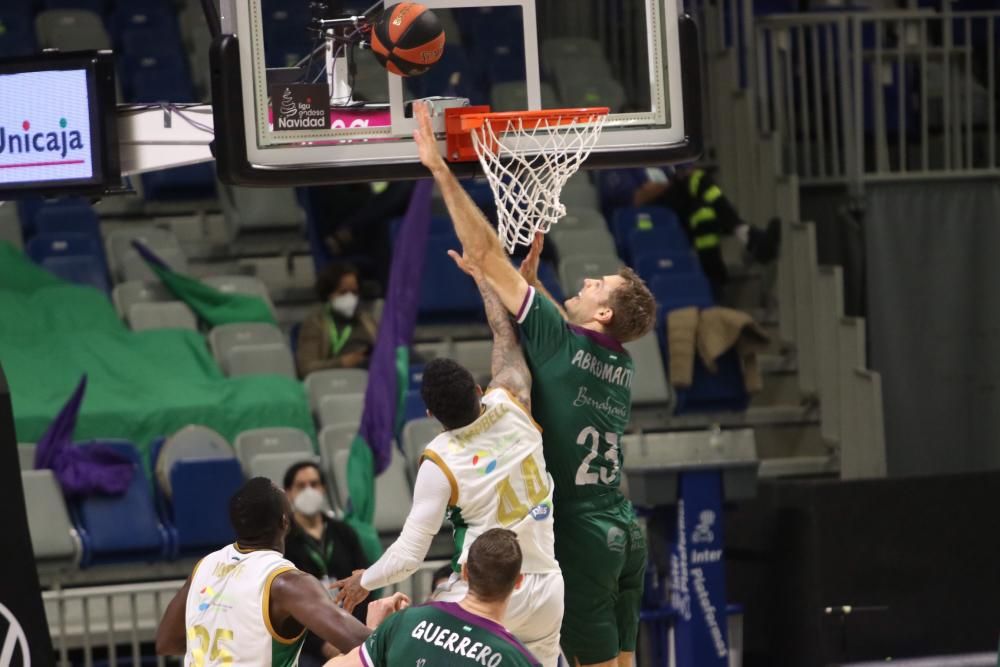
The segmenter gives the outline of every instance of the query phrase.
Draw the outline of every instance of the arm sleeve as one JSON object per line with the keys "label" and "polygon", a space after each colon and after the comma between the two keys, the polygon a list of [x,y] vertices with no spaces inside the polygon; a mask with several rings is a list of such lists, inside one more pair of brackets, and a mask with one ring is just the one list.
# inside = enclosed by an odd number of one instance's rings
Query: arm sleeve
{"label": "arm sleeve", "polygon": [[565,321],[554,304],[548,299],[539,294],[534,288],[530,288],[517,315],[517,322],[520,327],[522,344],[526,357],[536,365],[544,363],[557,351],[570,335]]}
{"label": "arm sleeve", "polygon": [[361,586],[370,591],[402,581],[413,574],[424,560],[435,535],[439,532],[452,491],[451,485],[447,477],[437,465],[425,464],[420,466],[415,484],[413,504],[399,537],[376,562],[362,575]]}

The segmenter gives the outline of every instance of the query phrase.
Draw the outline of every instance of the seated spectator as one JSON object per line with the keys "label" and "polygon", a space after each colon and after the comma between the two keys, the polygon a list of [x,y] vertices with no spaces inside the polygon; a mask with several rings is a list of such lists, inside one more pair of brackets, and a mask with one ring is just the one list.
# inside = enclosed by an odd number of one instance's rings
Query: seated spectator
{"label": "seated spectator", "polygon": [[359,309],[359,280],[357,270],[349,264],[335,263],[326,267],[317,280],[316,291],[323,305],[307,317],[301,326],[296,353],[297,370],[302,378],[314,371],[336,368],[367,368],[370,352],[376,336],[376,323],[369,313]]}
{"label": "seated spectator", "polygon": [[762,264],[770,263],[777,257],[780,241],[780,225],[778,220],[772,219],[764,230],[744,222],[708,172],[692,164],[680,165],[669,175],[663,169],[637,169],[617,170],[601,175],[606,201],[602,203],[606,210],[628,206],[664,206],[675,211],[698,254],[702,267],[717,297],[729,278],[721,251],[721,236],[728,235],[736,236],[753,259]]}
{"label": "seated spectator", "polygon": [[[301,570],[319,578],[327,587],[338,579],[348,577],[356,570],[370,566],[364,555],[356,534],[347,524],[333,518],[326,503],[327,493],[324,474],[314,462],[301,462],[289,467],[282,484],[294,511],[294,521],[285,543],[285,557]],[[299,663],[303,667],[315,667],[336,654],[336,650],[311,633],[305,641]],[[360,621],[365,619],[366,610],[355,609],[354,614]]]}

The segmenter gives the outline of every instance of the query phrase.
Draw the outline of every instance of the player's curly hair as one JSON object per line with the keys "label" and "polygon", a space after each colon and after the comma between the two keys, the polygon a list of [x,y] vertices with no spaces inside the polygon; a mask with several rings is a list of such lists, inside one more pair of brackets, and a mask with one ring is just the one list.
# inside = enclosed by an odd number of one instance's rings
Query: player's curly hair
{"label": "player's curly hair", "polygon": [[470,547],[466,565],[466,570],[470,592],[483,602],[498,602],[507,599],[515,588],[522,564],[522,553],[516,534],[509,530],[495,527],[485,532],[476,539]]}
{"label": "player's curly hair", "polygon": [[421,390],[421,396],[426,407],[441,423],[448,430],[464,427],[477,419],[481,411],[475,380],[468,370],[453,360],[444,358],[432,359],[424,368]]}
{"label": "player's curly hair", "polygon": [[656,303],[654,296],[641,278],[632,269],[625,267],[617,273],[626,282],[611,293],[608,304],[614,314],[606,329],[611,336],[622,343],[630,342],[642,337],[652,329],[655,323]]}

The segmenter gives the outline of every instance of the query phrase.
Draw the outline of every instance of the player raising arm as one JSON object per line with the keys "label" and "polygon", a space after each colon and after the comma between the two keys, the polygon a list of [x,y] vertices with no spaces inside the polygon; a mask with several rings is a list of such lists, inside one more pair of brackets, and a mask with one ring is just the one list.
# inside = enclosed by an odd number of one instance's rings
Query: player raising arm
{"label": "player raising arm", "polygon": [[563,581],[554,554],[552,480],[546,471],[542,448],[542,437],[529,412],[531,377],[508,313],[475,269],[455,253],[453,259],[477,280],[493,335],[492,367],[493,379],[484,395],[467,369],[448,359],[435,359],[425,367],[421,392],[429,412],[447,429],[426,446],[415,484],[413,505],[399,538],[374,565],[337,584],[343,588],[338,597],[348,610],[367,596],[370,590],[393,584],[411,575],[422,564],[447,508],[455,528],[454,575],[433,594],[436,601],[457,602],[464,599],[470,588],[459,572],[476,537],[493,528],[508,528],[517,536],[524,553],[524,583],[512,596],[505,621],[506,627],[533,652],[546,667],[557,665],[563,602]]}
{"label": "player raising arm", "polygon": [[[290,527],[291,508],[285,494],[266,479],[257,477],[246,482],[230,501],[230,519],[237,537],[236,542],[203,558],[167,607],[156,633],[157,655],[185,655],[185,665],[192,667],[223,663],[239,667],[285,667],[296,664],[306,628],[344,653],[361,644],[370,634],[370,629],[333,604],[332,598],[316,578],[298,570],[282,556],[285,538]],[[369,608],[368,621],[372,628],[393,611],[406,606],[408,599],[400,593]]]}
{"label": "player raising arm", "polygon": [[[485,277],[520,325],[522,345],[533,377],[532,406],[544,433],[544,457],[555,483],[556,553],[565,581],[565,612],[562,630],[562,649],[570,660],[582,665],[631,664],[636,641],[646,557],[645,543],[630,504],[620,491],[620,439],[629,422],[634,364],[622,344],[640,338],[654,326],[655,300],[641,279],[627,267],[617,274],[586,279],[580,292],[565,302],[566,320],[551,300],[537,297],[537,290],[511,265],[494,230],[462,188],[439,153],[426,106],[417,105],[418,128],[414,135],[422,163],[430,170],[441,191],[467,259],[481,267]],[[537,242],[528,261],[536,261],[540,247]]]}

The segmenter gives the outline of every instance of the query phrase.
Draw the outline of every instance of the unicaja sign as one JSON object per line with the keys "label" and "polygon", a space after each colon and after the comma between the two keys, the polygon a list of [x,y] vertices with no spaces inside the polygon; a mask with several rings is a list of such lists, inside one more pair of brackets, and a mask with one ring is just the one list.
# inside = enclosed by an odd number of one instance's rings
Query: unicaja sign
{"label": "unicaja sign", "polygon": [[47,157],[67,158],[74,151],[82,151],[86,149],[80,130],[69,128],[67,119],[63,117],[58,120],[58,127],[47,131],[43,128],[39,128],[26,119],[17,130],[0,126],[0,156],[7,154],[13,155],[30,154]]}

